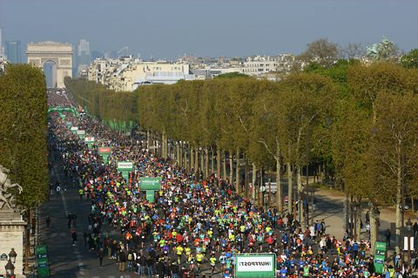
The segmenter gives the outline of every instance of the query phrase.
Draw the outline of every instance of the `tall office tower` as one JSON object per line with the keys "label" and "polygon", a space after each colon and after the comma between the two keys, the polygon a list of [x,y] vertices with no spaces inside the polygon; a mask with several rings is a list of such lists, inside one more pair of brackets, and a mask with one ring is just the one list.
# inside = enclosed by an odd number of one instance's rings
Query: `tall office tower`
{"label": "tall office tower", "polygon": [[2,33],[2,28],[0,28],[0,56],[3,56],[3,48]]}
{"label": "tall office tower", "polygon": [[77,63],[77,72],[78,74],[90,64],[91,60],[90,44],[89,43],[86,39],[81,39],[78,44],[77,47],[77,55],[76,59]]}
{"label": "tall office tower", "polygon": [[22,61],[21,41],[5,41],[5,56],[6,56],[8,61],[12,63],[21,63]]}

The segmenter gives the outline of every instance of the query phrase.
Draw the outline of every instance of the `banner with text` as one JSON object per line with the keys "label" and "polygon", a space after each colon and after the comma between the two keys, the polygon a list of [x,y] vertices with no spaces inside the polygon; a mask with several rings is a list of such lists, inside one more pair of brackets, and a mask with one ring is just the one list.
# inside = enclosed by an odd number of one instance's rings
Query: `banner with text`
{"label": "banner with text", "polygon": [[159,178],[153,178],[141,177],[140,180],[140,189],[143,190],[160,190],[161,188],[161,179]]}
{"label": "banner with text", "polygon": [[129,172],[133,170],[133,164],[132,162],[124,161],[120,161],[122,162],[117,162],[117,169],[119,172],[124,171]]}
{"label": "banner with text", "polygon": [[244,255],[236,255],[236,263],[235,278],[274,278],[276,269],[276,258],[275,254],[263,254],[251,255],[248,254]]}

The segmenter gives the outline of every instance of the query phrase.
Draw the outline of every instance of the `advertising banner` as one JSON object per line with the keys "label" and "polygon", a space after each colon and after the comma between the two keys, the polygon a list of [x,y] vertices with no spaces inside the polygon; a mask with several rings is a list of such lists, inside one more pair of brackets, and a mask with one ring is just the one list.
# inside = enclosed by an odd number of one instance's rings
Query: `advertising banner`
{"label": "advertising banner", "polygon": [[99,147],[98,152],[100,152],[98,153],[102,155],[105,154],[110,154],[112,150],[110,147]]}
{"label": "advertising banner", "polygon": [[384,264],[386,257],[386,243],[382,242],[376,242],[375,256],[374,259],[374,265],[376,273],[383,273]]}
{"label": "advertising banner", "polygon": [[49,266],[48,256],[47,253],[47,249],[45,245],[40,245],[35,249],[36,256],[38,277],[42,278],[51,276],[50,275]]}
{"label": "advertising banner", "polygon": [[85,142],[88,143],[94,143],[95,142],[95,138],[90,136],[86,137],[85,138]]}
{"label": "advertising banner", "polygon": [[146,190],[146,200],[150,202],[154,202],[154,198],[155,192],[154,190]]}
{"label": "advertising banner", "polygon": [[151,178],[143,177],[141,178],[140,179],[140,189],[143,190],[160,190],[161,188],[161,179],[159,178]]}
{"label": "advertising banner", "polygon": [[235,259],[236,263],[235,278],[274,278],[276,269],[276,258],[275,254],[247,254],[243,255],[236,255]]}
{"label": "advertising banner", "polygon": [[133,164],[132,162],[124,161],[120,161],[122,162],[117,162],[117,170],[120,172],[125,171],[129,172],[133,170]]}

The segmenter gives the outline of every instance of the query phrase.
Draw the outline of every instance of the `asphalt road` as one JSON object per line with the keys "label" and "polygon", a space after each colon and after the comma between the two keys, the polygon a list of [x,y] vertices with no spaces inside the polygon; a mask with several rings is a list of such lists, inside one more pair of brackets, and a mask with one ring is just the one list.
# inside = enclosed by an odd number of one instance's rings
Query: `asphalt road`
{"label": "asphalt road", "polygon": [[[88,222],[88,217],[90,210],[90,200],[80,200],[77,192],[77,188],[72,185],[72,178],[66,178],[63,171],[62,165],[62,161],[58,160],[53,163],[54,167],[50,177],[52,183],[59,181],[62,188],[62,194],[56,194],[50,195],[50,201],[44,204],[40,209],[40,244],[46,244],[48,249],[51,277],[58,278],[119,278],[139,277],[135,273],[119,272],[115,261],[104,258],[103,264],[103,268],[99,268],[99,261],[95,251],[89,251],[84,244],[83,231],[87,230]],[[77,215],[76,223],[73,228],[77,230],[77,243],[73,247],[70,230],[68,223],[67,216],[69,213]],[[51,223],[48,229],[46,225],[46,216],[50,215]]]}

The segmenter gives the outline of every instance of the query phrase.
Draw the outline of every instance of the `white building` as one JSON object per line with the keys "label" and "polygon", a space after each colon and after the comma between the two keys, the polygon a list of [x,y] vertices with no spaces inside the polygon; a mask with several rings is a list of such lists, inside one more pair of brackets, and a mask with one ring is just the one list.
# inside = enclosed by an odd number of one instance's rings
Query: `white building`
{"label": "white building", "polygon": [[257,76],[268,73],[277,72],[285,73],[291,70],[294,60],[294,56],[291,54],[282,54],[277,56],[262,56],[248,57],[243,64],[244,68],[243,73],[253,76]]}
{"label": "white building", "polygon": [[146,84],[173,84],[181,80],[195,80],[194,76],[189,74],[189,64],[173,63],[169,63],[165,61],[149,62],[144,62],[140,59],[136,59],[131,56],[127,56],[116,59],[97,59],[89,66],[88,73],[88,79],[104,85],[108,88],[118,91],[133,91],[139,86]]}

